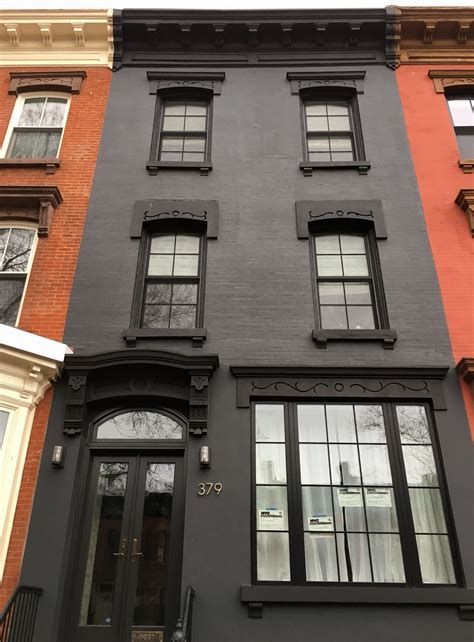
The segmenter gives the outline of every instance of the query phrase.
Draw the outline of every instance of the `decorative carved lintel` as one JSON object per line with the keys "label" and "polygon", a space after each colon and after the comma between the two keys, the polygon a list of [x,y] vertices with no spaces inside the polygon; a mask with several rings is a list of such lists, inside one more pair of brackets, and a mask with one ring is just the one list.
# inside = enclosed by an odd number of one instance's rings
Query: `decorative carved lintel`
{"label": "decorative carved lintel", "polygon": [[83,413],[84,408],[87,382],[87,376],[83,375],[71,374],[68,379],[67,395],[63,433],[72,436],[82,433]]}
{"label": "decorative carved lintel", "polygon": [[305,239],[309,237],[309,225],[316,225],[325,221],[339,219],[343,220],[366,221],[373,225],[375,230],[376,239],[387,239],[387,233],[382,204],[381,200],[367,200],[365,201],[296,201],[295,205],[297,222],[297,230],[298,238]]}
{"label": "decorative carved lintel", "polygon": [[301,90],[325,87],[340,87],[354,90],[360,94],[364,92],[364,80],[366,73],[365,71],[348,71],[326,72],[314,71],[316,72],[287,72],[287,78],[291,84],[291,94],[299,94]]}
{"label": "decorative carved lintel", "polygon": [[0,219],[18,219],[30,221],[38,224],[38,236],[43,237],[48,236],[50,226],[53,212],[62,202],[62,197],[57,187],[8,186],[4,187],[0,187]]}
{"label": "decorative carved lintel", "polygon": [[225,72],[161,72],[149,71],[146,76],[150,82],[149,94],[155,94],[164,89],[176,88],[197,89],[204,89],[210,91],[214,95],[221,95],[221,85],[225,78]]}
{"label": "decorative carved lintel", "polygon": [[436,70],[438,69],[428,71],[428,76],[433,80],[436,93],[445,93],[445,90],[457,87],[463,88],[471,85],[474,89],[474,71],[471,69],[465,70],[461,69],[449,70]]}
{"label": "decorative carved lintel", "polygon": [[208,408],[208,400],[209,375],[191,375],[190,386],[189,415],[189,429],[190,433],[196,436],[202,435],[207,433]]}
{"label": "decorative carved lintel", "polygon": [[461,189],[456,198],[455,202],[466,214],[468,222],[469,228],[471,232],[472,237],[474,237],[474,189]]}
{"label": "decorative carved lintel", "polygon": [[87,75],[85,71],[73,71],[69,72],[66,71],[62,72],[31,72],[11,73],[8,94],[18,94],[30,91],[61,91],[76,94],[80,93],[82,84]]}
{"label": "decorative carved lintel", "polygon": [[148,201],[135,201],[131,230],[131,238],[140,238],[142,233],[142,228],[143,224],[155,221],[171,219],[196,221],[206,225],[207,238],[217,238],[218,230],[218,201],[199,201],[177,200],[172,201],[166,200],[157,199]]}

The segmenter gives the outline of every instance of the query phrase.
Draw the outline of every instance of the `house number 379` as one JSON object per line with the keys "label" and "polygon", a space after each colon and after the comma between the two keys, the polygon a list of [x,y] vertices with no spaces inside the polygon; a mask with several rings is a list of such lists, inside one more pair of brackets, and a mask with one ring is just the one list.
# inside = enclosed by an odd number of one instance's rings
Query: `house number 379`
{"label": "house number 379", "polygon": [[198,484],[198,495],[200,496],[209,495],[213,492],[219,495],[221,492],[223,487],[222,483],[218,482],[214,483],[214,482],[203,482]]}

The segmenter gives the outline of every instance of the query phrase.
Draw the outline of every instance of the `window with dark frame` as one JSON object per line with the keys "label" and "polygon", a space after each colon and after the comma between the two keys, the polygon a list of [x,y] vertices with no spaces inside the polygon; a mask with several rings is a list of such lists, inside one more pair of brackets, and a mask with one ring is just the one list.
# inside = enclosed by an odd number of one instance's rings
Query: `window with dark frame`
{"label": "window with dark frame", "polygon": [[253,511],[255,528],[253,582],[297,584],[324,583],[394,584],[413,586],[457,584],[453,541],[449,526],[447,506],[428,408],[425,404],[360,403],[274,403],[254,403],[255,446]]}
{"label": "window with dark frame", "polygon": [[161,118],[160,125],[158,160],[173,162],[202,162],[209,159],[209,120],[210,104],[208,100],[187,100],[168,99],[164,98],[162,102]]}
{"label": "window with dark frame", "polygon": [[375,241],[371,232],[336,231],[330,232],[315,233],[312,240],[315,271],[317,310],[321,329],[373,329],[382,327],[380,310],[384,303],[376,304],[376,290],[374,281]]}
{"label": "window with dark frame", "polygon": [[200,292],[202,281],[203,236],[199,234],[175,233],[150,234],[146,263],[141,320],[140,328],[192,328],[199,327],[200,315]]}
{"label": "window with dark frame", "polygon": [[474,156],[474,94],[450,94],[447,98],[457,140],[461,158],[472,159]]}
{"label": "window with dark frame", "polygon": [[36,236],[36,230],[16,227],[1,227],[0,232],[0,323],[11,326],[15,326],[18,318],[19,311],[25,288],[26,279],[31,265],[33,244]]}

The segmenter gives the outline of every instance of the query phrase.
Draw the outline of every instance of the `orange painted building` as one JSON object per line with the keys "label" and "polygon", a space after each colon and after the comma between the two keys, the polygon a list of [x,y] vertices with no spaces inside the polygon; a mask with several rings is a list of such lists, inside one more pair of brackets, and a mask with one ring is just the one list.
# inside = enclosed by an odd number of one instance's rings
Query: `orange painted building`
{"label": "orange painted building", "polygon": [[52,396],[51,383],[60,375],[64,354],[70,351],[62,342],[70,294],[92,185],[111,79],[112,47],[112,18],[106,11],[38,12],[0,11],[0,394],[0,609],[11,596],[19,582],[21,567]]}
{"label": "orange painted building", "polygon": [[441,290],[453,354],[453,363],[457,368],[472,433],[474,438],[474,262],[473,258],[474,216],[474,11],[470,8],[398,8],[399,25],[397,55],[399,65],[396,74],[413,161],[424,211],[427,229]]}

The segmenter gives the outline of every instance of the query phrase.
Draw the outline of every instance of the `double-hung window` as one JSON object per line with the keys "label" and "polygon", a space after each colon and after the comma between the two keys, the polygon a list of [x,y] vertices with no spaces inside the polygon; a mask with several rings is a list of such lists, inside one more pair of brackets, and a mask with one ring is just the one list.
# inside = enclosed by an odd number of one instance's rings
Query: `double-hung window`
{"label": "double-hung window", "polygon": [[428,406],[423,404],[379,403],[255,403],[254,408],[255,447],[254,470],[254,522],[255,528],[253,582],[304,584],[313,583],[349,583],[407,585],[411,586],[456,584],[457,578],[445,496],[442,485]]}
{"label": "double-hung window", "polygon": [[474,94],[448,95],[448,103],[456,135],[461,158],[472,159],[474,156]]}
{"label": "double-hung window", "polygon": [[69,107],[69,98],[54,96],[31,96],[21,95],[17,100],[13,114],[5,154],[7,158],[30,159],[57,158]]}
{"label": "double-hung window", "polygon": [[141,324],[141,328],[197,328],[203,311],[199,305],[202,283],[202,275],[203,237],[197,233],[177,233],[154,234],[150,236],[144,282]]}
{"label": "double-hung window", "polygon": [[13,326],[17,321],[28,274],[31,267],[36,231],[32,229],[28,229],[17,227],[2,227],[0,231],[0,323]]}
{"label": "double-hung window", "polygon": [[162,115],[160,131],[159,153],[158,160],[163,161],[186,162],[201,162],[208,159],[209,103],[205,100],[169,100],[165,99],[162,104]]}

